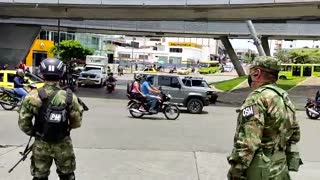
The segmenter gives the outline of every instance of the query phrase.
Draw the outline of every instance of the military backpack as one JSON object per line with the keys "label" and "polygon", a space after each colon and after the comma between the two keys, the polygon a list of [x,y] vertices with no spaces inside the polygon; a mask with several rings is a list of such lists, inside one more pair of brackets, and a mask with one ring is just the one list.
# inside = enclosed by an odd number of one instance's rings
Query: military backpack
{"label": "military backpack", "polygon": [[46,92],[42,87],[38,91],[39,96],[42,102],[42,105],[39,110],[38,114],[35,119],[35,136],[40,138],[45,141],[50,142],[59,142],[65,137],[70,135],[70,128],[69,124],[70,114],[70,108],[72,101],[73,95],[71,90],[67,89],[65,104],[60,106],[53,105],[51,102],[52,100],[60,90],[58,88],[54,91],[48,96]]}

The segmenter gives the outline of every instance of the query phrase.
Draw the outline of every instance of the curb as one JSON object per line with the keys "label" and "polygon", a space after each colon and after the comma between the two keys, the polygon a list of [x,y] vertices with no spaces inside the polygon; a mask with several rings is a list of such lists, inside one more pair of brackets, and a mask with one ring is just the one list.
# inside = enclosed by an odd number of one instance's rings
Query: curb
{"label": "curb", "polygon": [[[236,106],[240,107],[242,104],[243,103],[235,102],[229,102],[218,100],[216,102],[221,104],[222,105]],[[305,111],[305,109],[303,105],[299,106],[296,106],[296,111]]]}
{"label": "curb", "polygon": [[244,80],[244,81],[240,83],[236,86],[230,90],[226,92],[230,92],[233,91],[237,89],[241,89],[238,87],[240,87],[245,83],[246,83],[247,80]]}
{"label": "curb", "polygon": [[306,79],[302,81],[297,84],[295,84],[297,85],[287,90],[288,93],[292,90],[299,86],[310,78],[312,77],[309,77],[307,78]]}

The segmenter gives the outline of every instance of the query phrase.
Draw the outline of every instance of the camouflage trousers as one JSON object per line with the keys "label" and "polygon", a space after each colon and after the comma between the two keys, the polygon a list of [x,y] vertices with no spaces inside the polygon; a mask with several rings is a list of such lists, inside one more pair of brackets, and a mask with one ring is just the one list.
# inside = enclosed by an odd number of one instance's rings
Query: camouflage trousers
{"label": "camouflage trousers", "polygon": [[59,176],[69,174],[74,172],[76,167],[75,157],[72,142],[69,136],[65,138],[61,142],[55,143],[49,143],[37,138],[36,139],[33,145],[31,161],[31,174],[33,177],[42,178],[48,177],[50,173],[50,168],[52,164],[53,159],[57,168],[56,172],[57,172]]}

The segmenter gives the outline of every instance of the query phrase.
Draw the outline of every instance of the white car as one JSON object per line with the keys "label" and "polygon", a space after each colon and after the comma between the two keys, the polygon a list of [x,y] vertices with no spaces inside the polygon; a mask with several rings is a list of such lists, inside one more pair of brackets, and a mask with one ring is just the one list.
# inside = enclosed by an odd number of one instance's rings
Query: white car
{"label": "white car", "polygon": [[97,85],[100,87],[104,86],[106,81],[106,79],[107,77],[105,68],[102,66],[86,66],[82,72],[81,72],[79,77],[78,80],[78,86],[87,85]]}
{"label": "white car", "polygon": [[234,69],[234,67],[232,63],[227,63],[227,64],[223,66],[223,72],[232,72]]}

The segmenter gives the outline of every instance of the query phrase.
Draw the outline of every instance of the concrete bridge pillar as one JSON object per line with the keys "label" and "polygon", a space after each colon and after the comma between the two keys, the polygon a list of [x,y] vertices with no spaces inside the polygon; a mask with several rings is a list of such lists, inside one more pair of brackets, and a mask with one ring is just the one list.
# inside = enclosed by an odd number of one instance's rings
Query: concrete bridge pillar
{"label": "concrete bridge pillar", "polygon": [[238,57],[235,52],[230,42],[228,37],[226,36],[221,36],[220,39],[226,50],[236,70],[238,75],[241,76],[247,75],[246,74],[238,58]]}
{"label": "concrete bridge pillar", "polygon": [[0,65],[8,64],[11,68],[16,66],[21,62],[19,61],[24,61],[35,39],[39,33],[41,28],[40,26],[28,25],[3,24],[0,24]]}
{"label": "concrete bridge pillar", "polygon": [[264,36],[261,38],[261,42],[266,55],[267,56],[271,56],[270,49],[268,41],[268,37]]}

